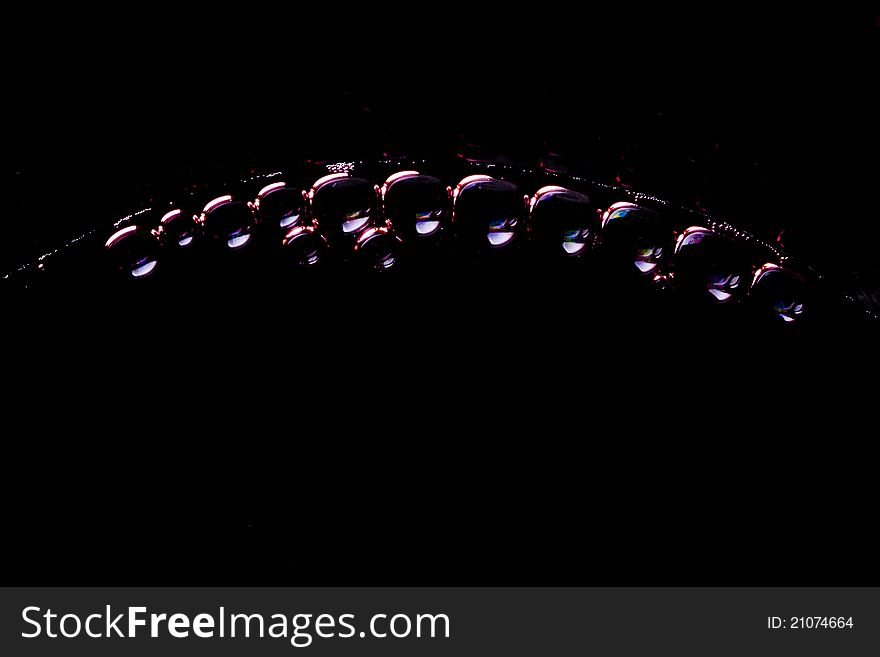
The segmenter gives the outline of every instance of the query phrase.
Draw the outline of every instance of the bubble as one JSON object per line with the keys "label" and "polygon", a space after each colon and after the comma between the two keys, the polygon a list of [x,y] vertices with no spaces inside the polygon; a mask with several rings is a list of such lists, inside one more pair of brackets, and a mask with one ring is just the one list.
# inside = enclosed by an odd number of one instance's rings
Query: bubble
{"label": "bubble", "polygon": [[363,216],[359,213],[351,213],[355,216],[347,215],[347,219],[342,222],[342,231],[347,234],[355,233],[358,232],[365,227],[370,220],[369,212],[365,210]]}
{"label": "bubble", "polygon": [[441,222],[437,220],[416,221],[416,232],[420,235],[425,236],[433,234],[440,228]]}
{"label": "bubble", "polygon": [[251,238],[251,234],[241,234],[243,235],[234,236],[227,240],[227,246],[231,249],[236,249],[240,248],[244,246],[249,242]]}
{"label": "bubble", "polygon": [[505,245],[513,239],[515,233],[503,231],[489,232],[487,236],[489,242],[493,247],[497,247]]}
{"label": "bubble", "polygon": [[140,278],[148,275],[154,271],[158,261],[152,260],[137,266],[132,269],[131,275],[136,278]]}

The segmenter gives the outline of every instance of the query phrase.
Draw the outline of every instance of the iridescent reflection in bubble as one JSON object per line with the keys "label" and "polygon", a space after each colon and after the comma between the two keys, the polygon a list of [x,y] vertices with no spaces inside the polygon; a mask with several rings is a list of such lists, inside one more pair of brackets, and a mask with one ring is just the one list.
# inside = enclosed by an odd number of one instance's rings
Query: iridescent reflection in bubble
{"label": "iridescent reflection in bubble", "polygon": [[349,234],[358,232],[366,226],[370,220],[370,209],[364,209],[344,214],[342,228],[344,233]]}
{"label": "iridescent reflection in bubble", "polygon": [[418,234],[424,236],[430,235],[437,231],[441,225],[441,217],[443,213],[443,209],[436,209],[434,210],[425,210],[416,212],[416,218],[415,229]]}

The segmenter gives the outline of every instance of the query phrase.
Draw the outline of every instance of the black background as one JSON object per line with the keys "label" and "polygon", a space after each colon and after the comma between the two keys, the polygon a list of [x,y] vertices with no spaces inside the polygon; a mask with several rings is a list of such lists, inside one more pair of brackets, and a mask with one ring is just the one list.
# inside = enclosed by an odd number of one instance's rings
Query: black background
{"label": "black background", "polygon": [[[256,318],[247,328],[223,315],[197,318],[222,324],[227,350],[258,346],[250,363],[229,368],[205,353],[182,366],[160,355],[153,373],[142,341],[125,340],[125,324],[95,325],[85,309],[59,312],[21,343],[10,343],[8,405],[23,415],[10,421],[9,538],[18,568],[9,576],[26,580],[252,583],[475,583],[770,582],[851,583],[875,576],[869,533],[873,496],[862,415],[872,388],[863,382],[866,351],[836,334],[818,335],[781,347],[766,345],[759,351],[697,332],[627,337],[609,351],[594,343],[575,368],[553,366],[577,337],[575,329],[548,314],[540,349],[510,329],[500,340],[512,357],[491,367],[470,346],[414,357],[400,332],[373,327],[392,363],[407,371],[383,391],[382,357],[360,360],[336,353],[331,340],[309,344],[332,363],[314,379],[301,375],[292,346],[271,344]],[[703,10],[665,5],[646,12],[640,5],[516,8],[505,5],[385,5],[307,9],[268,5],[231,8],[156,5],[12,11],[3,31],[6,68],[2,261],[7,268],[108,217],[131,209],[157,183],[175,184],[214,170],[238,171],[311,159],[378,157],[381,153],[455,151],[463,135],[476,134],[511,157],[536,162],[549,142],[605,180],[618,175],[623,151],[644,153],[637,180],[649,191],[702,204],[769,238],[784,226],[802,230],[806,255],[842,276],[874,271],[876,234],[871,205],[876,174],[875,81],[877,18],[870,8],[817,11],[734,6]],[[160,314],[150,319],[154,343],[193,340],[190,324]],[[455,335],[473,336],[505,330],[465,313],[446,319]],[[366,385],[371,394],[353,407],[335,402],[339,389],[357,392]]]}
{"label": "black background", "polygon": [[[668,4],[648,9],[637,4],[589,5],[573,10],[552,4],[521,12],[493,2],[475,7],[440,4],[395,5],[286,9],[274,3],[224,10],[156,3],[109,11],[79,7],[39,12],[18,8],[11,10],[4,40],[7,84],[4,185],[12,185],[3,214],[12,231],[2,242],[4,270],[88,224],[90,213],[129,212],[134,191],[162,179],[183,180],[216,167],[245,169],[301,160],[454,150],[460,135],[476,135],[513,157],[537,160],[545,142],[594,165],[600,179],[616,176],[623,151],[632,150],[640,182],[667,196],[673,191],[774,236],[780,226],[808,227],[813,242],[826,224],[848,230],[824,254],[864,243],[850,229],[873,230],[873,222],[863,221],[856,189],[868,194],[876,175],[873,74],[876,57],[876,16],[870,5],[811,11],[741,5],[699,9]],[[607,151],[596,157],[596,141]]]}

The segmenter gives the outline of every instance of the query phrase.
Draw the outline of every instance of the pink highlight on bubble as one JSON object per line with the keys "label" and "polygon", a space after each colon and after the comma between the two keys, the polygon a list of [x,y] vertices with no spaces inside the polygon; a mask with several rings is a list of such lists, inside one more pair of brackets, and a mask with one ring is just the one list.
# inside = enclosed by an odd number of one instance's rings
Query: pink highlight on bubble
{"label": "pink highlight on bubble", "polygon": [[390,185],[398,180],[414,176],[419,175],[419,172],[414,170],[406,170],[395,173],[385,180],[385,185]]}
{"label": "pink highlight on bubble", "polygon": [[313,183],[312,187],[312,191],[315,191],[324,185],[335,180],[340,180],[345,179],[351,176],[347,173],[341,173],[331,174],[318,179]]}
{"label": "pink highlight on bubble", "polygon": [[204,207],[203,212],[208,213],[220,206],[224,204],[232,201],[232,195],[225,195],[214,199],[211,201]]}
{"label": "pink highlight on bubble", "polygon": [[489,182],[495,180],[493,177],[481,174],[475,174],[462,179],[455,188],[452,193],[453,202],[456,201],[461,191],[470,184],[480,182]]}
{"label": "pink highlight on bubble", "polygon": [[269,193],[275,190],[283,188],[287,184],[283,182],[277,182],[266,186],[259,191],[257,195],[258,198],[262,198]]}
{"label": "pink highlight on bubble", "polygon": [[182,211],[179,209],[174,209],[165,214],[160,220],[160,224],[164,224],[176,217],[180,215]]}
{"label": "pink highlight on bubble", "polygon": [[535,193],[535,197],[539,197],[545,194],[555,192],[568,192],[568,189],[560,186],[552,185],[543,187]]}
{"label": "pink highlight on bubble", "polygon": [[604,229],[612,214],[619,209],[636,209],[639,207],[635,204],[630,202],[623,201],[612,204],[605,212],[602,217],[601,227]]}
{"label": "pink highlight on bubble", "polygon": [[377,227],[371,227],[362,234],[358,240],[358,243],[355,248],[356,249],[361,245],[365,243],[379,232],[383,232]]}
{"label": "pink highlight on bubble", "polygon": [[116,232],[109,238],[105,244],[105,248],[109,248],[113,246],[126,236],[136,232],[138,230],[136,226],[130,226]]}
{"label": "pink highlight on bubble", "polygon": [[420,175],[418,171],[412,170],[406,170],[395,173],[386,179],[386,180],[379,190],[382,199],[384,199],[388,189],[392,184],[398,181],[415,176]]}
{"label": "pink highlight on bubble", "polygon": [[463,179],[458,183],[457,188],[461,189],[468,185],[472,183],[479,182],[487,182],[495,180],[490,176],[482,174],[476,174],[467,177]]}
{"label": "pink highlight on bubble", "polygon": [[780,269],[780,266],[774,263],[766,263],[756,271],[753,277],[752,282],[753,287],[763,274],[768,271],[776,269]]}
{"label": "pink highlight on bubble", "polygon": [[291,229],[285,236],[283,242],[286,245],[290,241],[298,237],[304,233],[310,233],[314,230],[312,227],[302,226],[298,226]]}
{"label": "pink highlight on bubble", "polygon": [[684,230],[679,236],[676,241],[674,253],[677,254],[682,246],[700,243],[705,235],[698,235],[701,233],[713,233],[710,229],[698,226],[691,226]]}
{"label": "pink highlight on bubble", "polygon": [[539,189],[530,200],[526,196],[526,202],[530,212],[533,211],[535,206],[540,198],[546,194],[559,193],[566,193],[571,191],[561,186],[552,185],[550,186],[546,186]]}

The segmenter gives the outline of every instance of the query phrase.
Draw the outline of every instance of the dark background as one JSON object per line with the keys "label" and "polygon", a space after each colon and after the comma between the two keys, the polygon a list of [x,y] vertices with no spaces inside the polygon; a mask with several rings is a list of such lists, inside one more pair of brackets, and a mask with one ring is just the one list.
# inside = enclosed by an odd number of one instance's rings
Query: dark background
{"label": "dark background", "polygon": [[[874,495],[863,414],[871,407],[865,347],[833,332],[759,350],[695,330],[630,336],[606,350],[597,320],[589,320],[598,339],[574,368],[554,367],[579,337],[561,318],[547,314],[539,349],[479,315],[448,316],[440,325],[456,336],[496,335],[513,356],[491,367],[472,349],[413,356],[399,329],[372,327],[384,347],[361,361],[340,356],[318,339],[310,348],[328,352],[331,364],[313,378],[297,369],[297,349],[271,343],[254,313],[250,328],[217,315],[179,317],[153,313],[150,341],[126,339],[126,325],[90,323],[88,309],[64,309],[23,338],[24,317],[7,317],[10,446],[7,496],[14,563],[6,575],[23,581],[191,583],[860,583],[876,577],[869,534]],[[505,157],[534,164],[557,151],[577,170],[705,208],[771,239],[782,227],[800,231],[799,250],[847,285],[876,276],[876,13],[869,7],[816,11],[737,6],[700,10],[667,6],[647,12],[636,4],[572,9],[548,4],[523,12],[505,5],[333,6],[310,10],[269,5],[230,9],[155,4],[112,9],[13,10],[4,28],[5,93],[1,259],[6,270],[84,229],[133,209],[156,188],[185,184],[210,174],[272,168],[304,160],[373,158],[386,154],[451,154],[473,140]],[[229,351],[258,344],[257,358],[232,368],[204,353],[183,365],[145,347],[198,340],[198,322],[220,331]],[[352,409],[329,396],[340,389],[371,392]],[[388,352],[407,375],[384,378]],[[397,326],[418,327],[418,316],[400,310]]]}
{"label": "dark background", "polygon": [[[700,10],[670,5],[647,10],[637,4],[585,5],[574,15],[563,5],[548,4],[524,13],[493,2],[475,7],[443,4],[368,6],[284,9],[271,3],[226,10],[156,3],[109,11],[93,9],[12,10],[4,35],[7,128],[4,137],[4,225],[10,226],[0,246],[4,270],[88,224],[93,216],[129,211],[149,182],[189,180],[214,168],[260,168],[302,160],[456,150],[464,134],[518,160],[538,161],[546,147],[567,153],[576,167],[605,180],[634,169],[636,186],[703,205],[772,236],[782,225],[806,229],[817,260],[874,242],[853,237],[852,227],[874,231],[858,191],[867,196],[876,178],[873,73],[877,58],[877,19],[871,5],[808,11],[739,4]],[[845,231],[836,239],[816,238],[828,226]]]}

